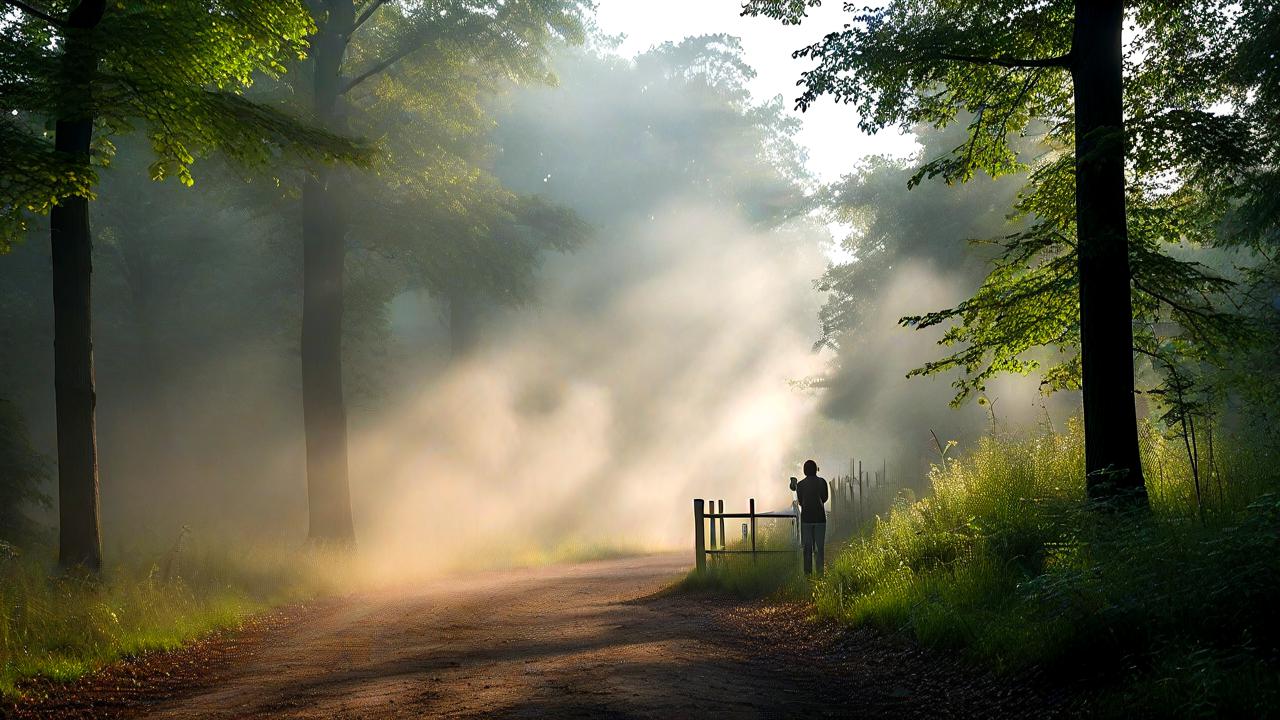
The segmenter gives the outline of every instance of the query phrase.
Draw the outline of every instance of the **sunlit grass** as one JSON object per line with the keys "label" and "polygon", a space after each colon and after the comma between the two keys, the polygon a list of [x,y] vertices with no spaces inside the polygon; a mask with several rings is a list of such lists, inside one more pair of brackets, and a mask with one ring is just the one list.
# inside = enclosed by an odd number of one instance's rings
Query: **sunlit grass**
{"label": "sunlit grass", "polygon": [[443,574],[602,560],[643,555],[657,551],[639,543],[570,540],[548,545],[510,544],[506,554],[485,553],[465,567],[413,568],[411,563],[392,573],[358,552],[311,547],[287,550],[265,544],[247,548],[193,544],[180,553],[176,570],[170,566],[171,553],[143,547],[121,548],[112,554],[125,560],[107,566],[100,580],[57,574],[49,550],[32,550],[13,560],[0,561],[0,695],[15,696],[21,679],[39,677],[69,682],[114,660],[151,651],[175,649],[214,630],[236,626],[250,616],[282,604],[327,595],[418,581]]}
{"label": "sunlit grass", "polygon": [[176,575],[163,556],[145,555],[154,561],[108,565],[99,581],[75,575],[56,576],[46,558],[30,554],[0,563],[0,695],[14,696],[23,678],[41,677],[62,681],[72,680],[115,659],[152,651],[172,649],[214,630],[234,626],[250,615],[276,605],[334,591],[343,586],[350,561],[345,553],[315,549],[291,551],[245,550],[204,550],[196,548],[182,555]]}
{"label": "sunlit grass", "polygon": [[1202,479],[1203,513],[1197,511],[1187,460],[1180,448],[1148,432],[1143,449],[1153,512],[1147,519],[1085,508],[1080,427],[1073,424],[1065,433],[1016,438],[984,438],[973,451],[932,471],[933,494],[917,503],[902,502],[865,537],[840,554],[813,595],[819,612],[852,624],[865,623],[908,632],[932,647],[959,650],[1001,669],[1042,668],[1063,682],[1079,680],[1103,691],[1094,712],[1115,712],[1137,701],[1153,716],[1259,715],[1280,699],[1280,675],[1276,662],[1280,625],[1273,611],[1280,596],[1280,502],[1272,457],[1248,447],[1235,447],[1215,458],[1216,473]]}
{"label": "sunlit grass", "polygon": [[[795,549],[790,521],[760,522],[757,549],[775,551],[755,555],[745,554],[712,554],[708,556],[706,569],[701,572],[693,570],[672,588],[679,591],[722,594],[741,599],[795,599],[804,597],[810,587],[802,572],[801,556]],[[737,539],[728,544],[727,549],[739,551],[750,549],[749,542]],[[828,553],[834,552],[829,546]]]}

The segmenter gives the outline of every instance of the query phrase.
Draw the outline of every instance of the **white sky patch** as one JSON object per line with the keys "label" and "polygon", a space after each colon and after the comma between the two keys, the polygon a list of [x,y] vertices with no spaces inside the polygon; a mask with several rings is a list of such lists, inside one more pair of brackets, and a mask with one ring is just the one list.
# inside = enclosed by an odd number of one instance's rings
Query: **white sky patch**
{"label": "white sky patch", "polygon": [[[627,36],[618,52],[629,58],[662,42],[677,41],[689,36],[724,33],[740,37],[746,61],[759,73],[748,87],[758,103],[781,94],[790,108],[801,91],[796,85],[802,71],[812,66],[811,60],[793,60],[790,53],[821,38],[824,34],[841,28],[848,18],[839,1],[810,9],[808,18],[800,26],[787,26],[768,18],[740,17],[740,0],[597,0],[597,21],[603,33]],[[793,109],[801,118],[804,125],[796,140],[809,151],[808,168],[823,182],[833,182],[852,170],[860,159],[872,155],[908,156],[918,150],[914,138],[892,127],[874,135],[867,135],[857,128],[858,114],[852,107],[824,99],[803,113]]]}

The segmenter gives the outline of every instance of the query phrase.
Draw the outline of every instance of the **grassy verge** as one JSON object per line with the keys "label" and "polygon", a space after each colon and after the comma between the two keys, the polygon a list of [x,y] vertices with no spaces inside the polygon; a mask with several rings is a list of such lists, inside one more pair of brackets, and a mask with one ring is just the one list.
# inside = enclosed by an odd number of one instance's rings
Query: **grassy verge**
{"label": "grassy verge", "polygon": [[841,553],[813,594],[819,612],[849,623],[867,623],[911,633],[926,645],[961,651],[1003,670],[1039,666],[1058,681],[1097,691],[1090,713],[1119,715],[1141,706],[1143,716],[1272,716],[1280,705],[1280,619],[1274,611],[1280,598],[1280,494],[1275,494],[1274,460],[1238,449],[1202,478],[1203,509],[1198,509],[1187,463],[1175,446],[1149,434],[1144,451],[1153,513],[1136,518],[1084,508],[1083,455],[1078,426],[1065,433],[985,440],[970,454],[933,470],[933,494],[917,503],[902,503],[871,532]]}
{"label": "grassy verge", "polygon": [[279,604],[335,590],[344,562],[342,554],[318,550],[286,552],[193,551],[183,556],[178,573],[151,563],[118,564],[107,567],[100,581],[76,577],[51,577],[50,563],[32,553],[19,558],[0,561],[0,696],[16,696],[21,679],[39,676],[60,681],[71,680],[116,659],[155,650],[171,649],[213,630],[236,625],[248,615]]}
{"label": "grassy verge", "polygon": [[[673,587],[675,591],[723,594],[739,599],[794,599],[806,597],[810,587],[802,572],[798,553],[781,552],[756,555],[754,559],[748,554],[709,555],[706,571],[700,572],[693,570]],[[793,546],[788,526],[761,528],[758,541],[760,549],[787,550]],[[747,549],[744,543],[738,541],[727,546],[731,550]]]}
{"label": "grassy verge", "polygon": [[[363,587],[413,581],[417,576],[450,571],[448,567],[416,569],[409,564],[392,573],[356,554],[317,548],[293,550],[191,546],[182,554],[178,568],[170,568],[168,555],[133,547],[112,555],[129,559],[108,566],[99,580],[55,574],[51,551],[31,550],[16,559],[0,559],[0,697],[15,697],[22,679],[37,677],[68,682],[112,661],[150,651],[174,649],[213,630],[236,626],[249,616],[277,605]],[[514,554],[483,556],[482,569],[532,566],[560,562],[580,562],[642,555],[653,551],[637,544],[568,541],[553,546],[525,548]]]}

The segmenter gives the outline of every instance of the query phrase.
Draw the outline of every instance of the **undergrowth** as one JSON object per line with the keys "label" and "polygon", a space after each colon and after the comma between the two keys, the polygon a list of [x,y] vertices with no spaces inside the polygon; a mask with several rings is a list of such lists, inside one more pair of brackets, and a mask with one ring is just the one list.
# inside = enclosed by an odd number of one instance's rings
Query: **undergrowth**
{"label": "undergrowth", "polygon": [[934,648],[959,651],[1006,671],[1038,666],[1057,682],[1079,688],[1087,714],[1161,716],[1192,717],[1265,717],[1280,711],[1280,621],[1274,611],[1280,598],[1280,500],[1271,456],[1248,447],[1222,448],[1212,468],[1201,468],[1203,507],[1198,509],[1188,464],[1176,445],[1148,432],[1143,451],[1152,511],[1145,517],[1087,508],[1084,499],[1081,429],[1075,423],[1064,433],[1041,432],[1035,436],[984,438],[972,452],[932,469],[932,495],[915,503],[904,499],[868,533],[839,555],[813,593],[818,612],[850,624],[865,623],[907,632]]}
{"label": "undergrowth", "polygon": [[99,579],[73,574],[55,574],[50,560],[35,552],[0,560],[0,696],[13,697],[19,693],[21,679],[37,677],[67,682],[116,659],[155,650],[172,649],[213,630],[238,625],[246,616],[276,605],[335,590],[340,585],[346,553],[316,549],[292,551],[234,551],[195,548],[183,554],[176,567],[166,555],[145,555],[149,561],[108,565]]}
{"label": "undergrowth", "polygon": [[246,548],[190,543],[175,560],[173,551],[157,552],[138,547],[121,548],[111,556],[124,559],[108,565],[98,579],[56,571],[52,550],[36,546],[13,558],[0,552],[0,698],[17,696],[23,679],[39,677],[59,681],[71,681],[114,660],[151,651],[174,649],[214,630],[235,626],[251,615],[285,603],[350,591],[354,588],[412,583],[443,573],[590,561],[642,555],[651,551],[638,544],[568,541],[548,547],[527,546],[505,556],[485,555],[467,565],[414,567],[413,562],[397,557],[395,562],[341,550],[315,547],[288,550],[267,544]]}
{"label": "undergrowth", "polygon": [[[737,552],[726,554],[709,554],[705,571],[693,570],[674,587],[677,591],[723,594],[739,599],[794,599],[806,597],[809,586],[801,570],[801,558],[792,535],[792,529],[789,520],[760,528],[757,541],[759,549],[772,551],[754,556],[740,552],[749,549],[749,543],[737,539],[725,548]],[[828,558],[832,550],[828,544]]]}

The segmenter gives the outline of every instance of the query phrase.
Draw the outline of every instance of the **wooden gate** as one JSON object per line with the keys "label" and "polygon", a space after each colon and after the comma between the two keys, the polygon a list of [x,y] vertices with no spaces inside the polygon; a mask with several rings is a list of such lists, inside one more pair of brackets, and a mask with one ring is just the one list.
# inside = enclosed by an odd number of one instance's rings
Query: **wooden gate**
{"label": "wooden gate", "polygon": [[[798,551],[800,543],[800,507],[793,499],[791,512],[757,513],[754,498],[748,499],[748,512],[725,512],[723,500],[694,499],[694,536],[696,569],[705,570],[708,556],[720,556],[732,554],[748,554],[753,556],[764,553],[790,553]],[[865,527],[891,506],[901,486],[888,482],[887,465],[882,459],[881,469],[864,471],[860,460],[850,460],[850,474],[830,479],[827,519],[828,540],[840,541],[863,533]],[[761,518],[790,519],[793,524],[793,547],[786,549],[766,549],[757,547],[757,520]],[[743,549],[728,549],[725,519],[744,519]]]}

